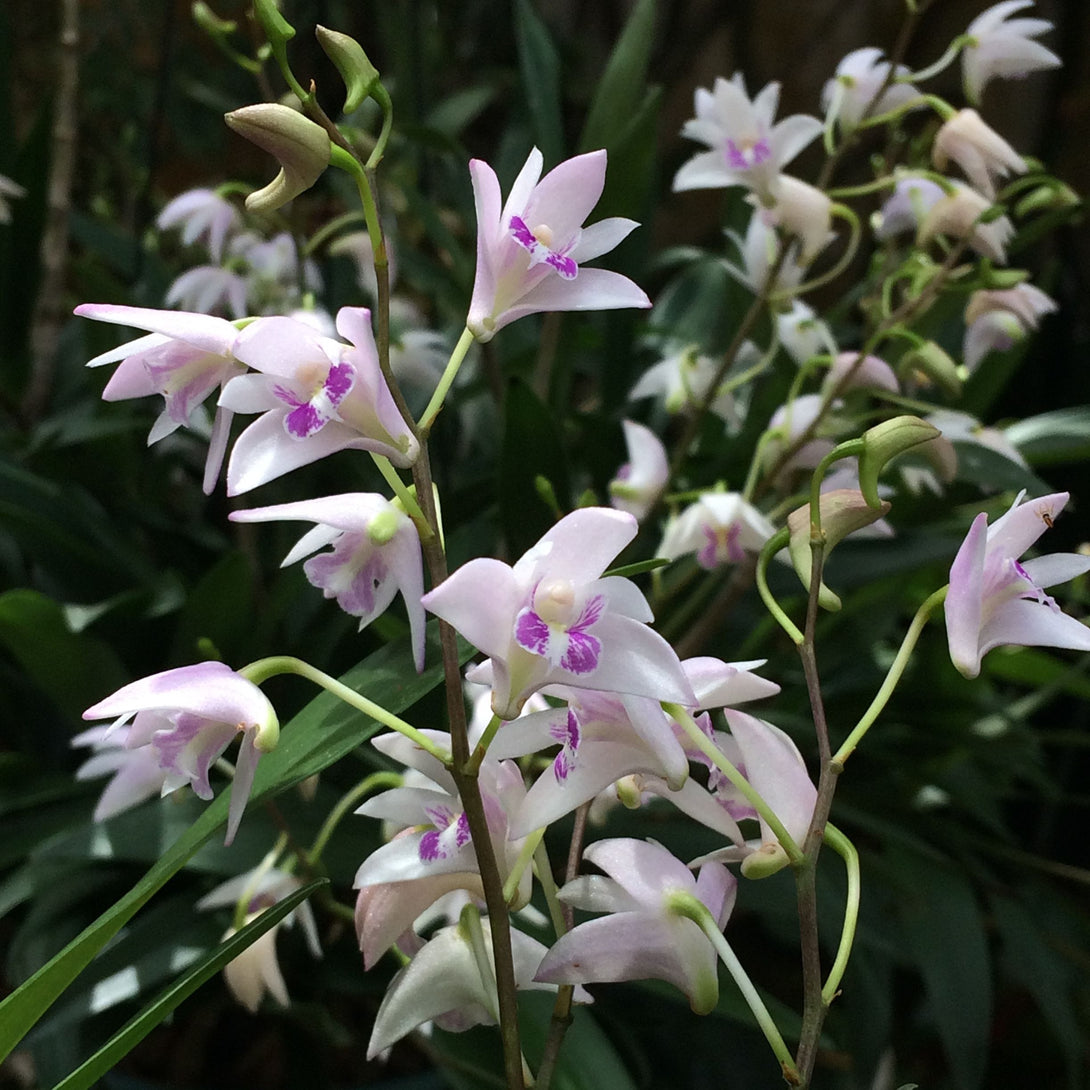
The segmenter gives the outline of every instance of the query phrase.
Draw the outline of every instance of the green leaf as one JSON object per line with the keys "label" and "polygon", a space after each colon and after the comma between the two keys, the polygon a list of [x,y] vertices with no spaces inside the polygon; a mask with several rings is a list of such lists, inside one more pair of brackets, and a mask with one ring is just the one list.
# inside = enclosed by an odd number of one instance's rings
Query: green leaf
{"label": "green leaf", "polygon": [[612,149],[644,99],[651,47],[654,40],[655,0],[638,0],[615,46],[599,82],[588,112],[579,145],[583,152],[601,148]]}
{"label": "green leaf", "polygon": [[[223,790],[134,887],[24,983],[0,1003],[0,1061],[4,1058],[120,928],[169,880],[226,821],[230,793]],[[373,735],[379,726],[327,693],[320,694],[284,727],[278,748],[259,762],[250,805],[327,767]],[[411,706],[442,681],[442,669],[437,665],[417,676],[407,639],[382,648],[344,675],[341,680],[397,714]],[[429,660],[437,663],[440,655],[436,627],[432,626],[429,643]],[[471,650],[464,644],[464,658],[468,658]]]}
{"label": "green leaf", "polygon": [[1069,1074],[1069,1086],[1079,1086],[1081,1081],[1078,1076],[1086,1050],[1085,1036],[1076,1017],[1075,971],[1070,961],[1059,954],[1043,935],[1040,921],[1033,913],[1032,907],[1013,898],[996,894],[991,900],[992,915],[1002,943],[1002,961],[1015,980],[1030,993],[1063,1051]]}
{"label": "green leaf", "polygon": [[45,595],[31,589],[16,589],[0,595],[0,641],[41,689],[49,694],[63,711],[75,719],[101,691],[119,687],[126,680],[123,668],[108,645],[88,635],[73,632],[67,623],[61,606]]}
{"label": "green leaf", "polygon": [[992,994],[989,953],[979,907],[967,876],[951,863],[894,846],[886,859],[896,869],[895,878],[900,886],[899,912],[907,954],[916,964],[922,977],[932,1019],[944,1048],[956,1086],[964,1090],[976,1090],[982,1083],[987,1062],[991,1022]]}
{"label": "green leaf", "polygon": [[560,86],[560,63],[558,54],[547,27],[537,14],[529,0],[517,0],[515,7],[515,27],[518,58],[524,93],[532,122],[535,141],[542,152],[547,166],[554,166],[563,158],[564,146],[561,113]]}
{"label": "green leaf", "polygon": [[659,557],[630,564],[611,569],[604,573],[603,578],[617,576],[628,578],[667,566],[672,562],[666,558]]}
{"label": "green leaf", "polygon": [[220,969],[235,958],[278,923],[317,889],[329,882],[326,878],[318,878],[294,892],[268,909],[198,962],[128,1022],[101,1048],[70,1075],[57,1084],[54,1090],[86,1090],[162,1021],[186,998]]}
{"label": "green leaf", "polygon": [[1012,424],[1006,430],[1007,438],[1016,445],[1027,460],[1034,466],[1080,461],[1090,457],[1090,405],[1083,405],[1040,414]]}

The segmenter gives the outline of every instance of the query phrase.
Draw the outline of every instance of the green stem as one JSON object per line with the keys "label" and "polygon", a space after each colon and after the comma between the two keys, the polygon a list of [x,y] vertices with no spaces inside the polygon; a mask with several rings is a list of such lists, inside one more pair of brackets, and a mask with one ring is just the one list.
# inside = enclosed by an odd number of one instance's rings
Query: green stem
{"label": "green stem", "polygon": [[[858,457],[864,449],[864,441],[860,438],[841,443],[823,457],[815,469],[811,479],[809,503],[811,535],[821,535],[820,487],[829,466],[839,460],[850,457]],[[865,358],[860,354],[852,368],[859,367]]]}
{"label": "green stem", "polygon": [[875,127],[898,119],[910,111],[922,105],[929,105],[945,122],[951,119],[957,112],[954,107],[938,96],[930,94],[922,94],[917,98],[913,99],[883,114],[871,116],[863,119],[859,125],[859,129]]}
{"label": "green stem", "polygon": [[412,725],[312,665],[292,656],[272,656],[255,661],[237,672],[241,675],[259,685],[271,677],[283,674],[292,674],[305,678],[325,689],[344,702],[411,740],[415,744],[449,767],[451,763],[451,755],[433,742]]}
{"label": "green stem", "polygon": [[513,901],[522,877],[545,833],[545,826],[527,836],[516,860],[503,886],[503,895],[505,902],[510,905]]}
{"label": "green stem", "polygon": [[975,42],[971,35],[963,34],[956,38],[942,55],[931,65],[914,72],[910,72],[894,77],[895,82],[905,83],[929,80],[943,71],[958,57],[963,48]]}
{"label": "green stem", "polygon": [[946,598],[948,586],[944,586],[927,598],[915,614],[898,652],[881,687],[867,710],[832,758],[833,765],[839,771],[888,702],[906,668],[919,637],[931,614]]}
{"label": "green stem", "polygon": [[785,1079],[792,1085],[798,1085],[800,1081],[797,1067],[767,1007],[719,927],[708,908],[691,893],[676,892],[667,896],[670,911],[693,921],[707,937],[750,1008],[759,1026],[780,1063]]}
{"label": "green stem", "polygon": [[494,713],[491,719],[476,746],[469,762],[468,768],[474,775],[478,771],[487,753],[488,748],[496,734],[505,721]]}
{"label": "green stem", "polygon": [[842,256],[830,269],[816,277],[796,287],[772,295],[770,301],[774,304],[801,296],[839,277],[847,268],[855,257],[861,236],[861,226],[858,218],[852,210],[845,205],[835,203],[830,211],[848,222],[850,229],[849,241]]}
{"label": "green stem", "polygon": [[312,866],[317,864],[328,842],[339,823],[361,799],[378,788],[384,787],[395,788],[403,783],[402,775],[394,772],[380,771],[368,775],[340,799],[327,816],[310,849],[306,854],[307,859]]}
{"label": "green stem", "polygon": [[841,939],[834,962],[822,991],[822,1000],[827,1008],[835,998],[849,960],[857,927],[860,898],[860,872],[858,852],[847,837],[829,822],[825,828],[825,842],[844,859],[847,872],[847,895]]}
{"label": "green stem", "polygon": [[772,616],[797,646],[801,645],[806,637],[791,620],[773,596],[767,582],[767,570],[772,557],[788,544],[790,536],[790,530],[785,526],[766,542],[759,555],[755,572],[755,580],[759,595]]}
{"label": "green stem", "polygon": [[371,456],[376,466],[399,500],[406,513],[413,521],[417,528],[422,540],[433,533],[431,528],[414,495],[402,480],[390,462],[385,456],[371,452]]}
{"label": "green stem", "polygon": [[802,851],[775,813],[764,799],[722,752],[700,729],[689,712],[681,705],[663,702],[663,710],[680,725],[690,742],[706,755],[743,795],[769,827],[794,866],[805,860]]}
{"label": "green stem", "polygon": [[558,892],[544,840],[539,836],[534,852],[535,871],[542,888],[555,934],[559,937],[569,930],[563,911],[562,905],[558,898]]}
{"label": "green stem", "polygon": [[436,417],[442,408],[447,394],[457,375],[470,346],[475,339],[467,326],[462,332],[436,388],[418,423],[418,428],[422,436],[427,436]]}

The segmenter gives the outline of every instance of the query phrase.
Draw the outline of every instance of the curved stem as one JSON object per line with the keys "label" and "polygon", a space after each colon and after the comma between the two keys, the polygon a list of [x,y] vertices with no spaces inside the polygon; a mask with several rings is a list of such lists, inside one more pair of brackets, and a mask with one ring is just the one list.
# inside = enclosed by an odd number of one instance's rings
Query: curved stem
{"label": "curved stem", "polygon": [[786,546],[790,536],[790,532],[785,526],[766,542],[758,558],[755,574],[755,581],[762,600],[772,616],[797,646],[801,645],[806,637],[791,620],[773,596],[767,582],[767,569],[772,557]]}
{"label": "curved stem", "polygon": [[316,836],[312,846],[306,854],[307,859],[311,865],[317,864],[330,838],[340,822],[362,798],[379,788],[385,787],[394,788],[402,785],[403,779],[401,773],[380,771],[368,775],[343,796],[329,813]]}
{"label": "curved stem", "polygon": [[257,685],[271,677],[283,674],[293,674],[307,679],[325,689],[346,703],[393,730],[409,738],[412,742],[449,767],[451,763],[451,754],[443,750],[410,724],[312,665],[292,656],[273,656],[253,662],[237,672]]}
{"label": "curved stem", "polygon": [[858,853],[851,841],[831,823],[827,823],[825,829],[825,842],[844,859],[847,872],[847,895],[841,939],[834,962],[822,991],[822,1001],[828,1007],[835,998],[849,960],[857,927],[861,888],[859,860]]}
{"label": "curved stem", "polygon": [[915,614],[898,652],[881,687],[867,710],[832,758],[833,764],[839,771],[867,731],[887,704],[907,665],[917,641],[933,610],[944,601],[949,587],[944,586],[928,597]]}
{"label": "curved stem", "polygon": [[371,452],[372,459],[382,475],[400,501],[402,506],[406,513],[413,521],[417,528],[422,540],[433,532],[413,494],[402,480],[390,462],[385,456]]}
{"label": "curved stem", "polygon": [[831,211],[849,223],[850,231],[849,241],[844,253],[833,266],[824,273],[788,291],[772,294],[771,301],[775,303],[800,296],[821,286],[835,279],[845,271],[855,257],[861,236],[861,226],[858,218],[852,210],[841,204],[833,204]]}

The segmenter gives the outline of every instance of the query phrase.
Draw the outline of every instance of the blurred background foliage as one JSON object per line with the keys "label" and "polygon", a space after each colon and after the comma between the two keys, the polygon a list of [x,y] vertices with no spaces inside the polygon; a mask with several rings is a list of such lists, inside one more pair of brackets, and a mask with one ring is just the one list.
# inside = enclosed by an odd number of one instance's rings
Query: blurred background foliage
{"label": "blurred background foliage", "polygon": [[[96,830],[87,823],[101,784],[75,784],[70,746],[82,709],[129,679],[213,655],[237,666],[271,652],[297,653],[339,674],[405,629],[397,609],[365,633],[278,562],[296,536],[291,527],[228,524],[229,500],[200,493],[203,444],[187,431],[146,451],[155,405],[99,402],[105,375],[82,365],[122,339],[117,330],[65,317],[82,300],[159,307],[169,281],[199,258],[153,226],[158,209],[181,190],[234,178],[263,185],[271,163],[223,127],[221,113],[264,96],[252,76],[233,66],[193,24],[186,2],[11,0],[0,8],[0,169],[27,189],[0,232],[0,940],[5,990],[26,977],[139,877],[201,809],[192,798],[147,805]],[[1090,1006],[1090,925],[1086,847],[1090,678],[1085,663],[1045,651],[994,652],[974,685],[952,670],[941,626],[928,633],[896,698],[843,777],[833,816],[863,853],[863,917],[854,959],[827,1026],[816,1084],[827,1088],[1087,1086]],[[474,220],[466,160],[487,158],[507,186],[535,142],[549,164],[592,146],[610,150],[608,186],[595,217],[626,214],[644,223],[611,265],[636,278],[658,302],[653,321],[721,351],[748,299],[699,248],[721,254],[721,228],[739,211],[717,191],[669,195],[669,178],[690,150],[677,135],[697,87],[741,68],[751,89],[782,79],[782,112],[817,112],[820,89],[842,55],[862,45],[892,45],[902,20],[901,0],[664,0],[392,2],[289,0],[294,70],[315,79],[326,111],[337,116],[341,83],[308,31],[315,22],[351,33],[364,44],[394,98],[396,127],[381,176],[401,289],[452,345],[473,284]],[[554,518],[532,483],[547,476],[563,509],[604,488],[623,458],[619,420],[639,413],[625,396],[653,356],[642,314],[526,318],[491,343],[435,432],[433,454],[455,564],[476,552],[519,554]],[[363,974],[350,927],[320,915],[327,956],[314,964],[294,934],[279,940],[294,1005],[249,1016],[213,981],[143,1042],[103,1085],[237,1088],[489,1085],[490,1032],[402,1043],[385,1066],[362,1062],[371,1020],[392,967]],[[210,844],[78,980],[0,1073],[3,1086],[54,1085],[155,990],[218,941],[226,920],[191,907],[216,882],[258,862],[282,827],[304,844],[341,793],[381,759],[363,745],[322,775],[313,803],[292,791],[250,814],[232,851]],[[1032,471],[1077,497],[1049,546],[1069,550],[1090,537],[1090,343],[1087,235],[1067,227],[1015,255],[1061,306],[1023,352],[992,361],[967,388],[967,405],[988,422],[1072,410],[1025,425]],[[895,542],[841,546],[829,572],[847,607],[824,621],[818,644],[830,720],[842,734],[867,705],[917,603],[939,584],[995,465],[969,466],[946,498],[897,496]],[[566,1046],[562,1086],[760,1089],[780,1085],[763,1042],[728,984],[715,1014],[695,1021],[680,995],[650,985],[603,989]],[[1081,194],[1090,191],[1090,9],[1079,0],[1041,0],[1066,68],[990,89],[985,113],[1022,152],[1038,156]],[[785,688],[767,714],[811,753],[800,666],[751,594],[704,624],[704,605],[734,597],[730,575],[697,584],[695,567],[662,625],[692,653],[772,660],[763,672]],[[797,924],[789,876],[743,884],[731,940],[791,1031],[798,991]],[[70,18],[79,21],[70,193],[61,196],[63,277],[51,282],[43,252],[62,92],[57,43]],[[343,455],[270,484],[240,507],[379,485],[359,459]],[[985,6],[972,0],[934,2],[908,52],[908,63],[927,64]],[[712,847],[708,835],[657,809],[624,816],[626,834],[655,836],[686,859]],[[341,900],[379,832],[365,821],[344,823],[324,860]],[[291,228],[306,234],[352,205],[339,178],[327,178],[291,211]],[[748,432],[693,461],[693,483],[742,480],[753,435]],[[320,253],[327,309],[363,302],[350,260]],[[843,894],[836,861],[822,866],[823,925],[835,946]],[[755,426],[782,400],[792,373],[781,361],[750,410]],[[833,284],[819,300],[847,341],[859,318]],[[269,687],[285,721],[310,695],[300,684]],[[238,20],[238,41],[254,39],[244,3],[222,0],[216,14]],[[1090,588],[1077,584],[1067,608],[1086,614]],[[866,176],[865,147],[842,177]],[[439,715],[433,699],[414,718]]]}

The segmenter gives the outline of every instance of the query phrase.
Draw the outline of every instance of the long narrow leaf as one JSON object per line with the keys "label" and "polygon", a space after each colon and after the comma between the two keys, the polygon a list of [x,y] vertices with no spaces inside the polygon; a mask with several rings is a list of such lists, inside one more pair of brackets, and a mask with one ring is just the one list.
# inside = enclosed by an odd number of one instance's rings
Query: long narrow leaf
{"label": "long narrow leaf", "polygon": [[108,1071],[195,990],[279,922],[318,888],[328,883],[328,879],[318,878],[294,892],[268,909],[197,962],[131,1019],[85,1062],[56,1086],[53,1090],[86,1090]]}

